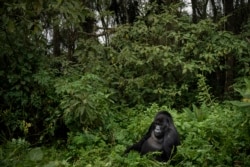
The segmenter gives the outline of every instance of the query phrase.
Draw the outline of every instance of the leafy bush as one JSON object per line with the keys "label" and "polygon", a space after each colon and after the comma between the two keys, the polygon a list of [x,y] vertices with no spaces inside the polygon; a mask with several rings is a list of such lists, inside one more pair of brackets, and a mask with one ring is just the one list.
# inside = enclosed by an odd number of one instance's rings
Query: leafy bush
{"label": "leafy bush", "polygon": [[[249,139],[250,135],[249,128],[249,113],[244,110],[235,107],[230,104],[214,104],[208,106],[204,104],[200,107],[193,106],[191,109],[186,108],[180,113],[165,106],[161,107],[155,104],[145,110],[140,110],[135,108],[131,109],[124,109],[122,116],[113,117],[114,122],[106,125],[110,131],[109,134],[101,128],[96,131],[91,131],[85,130],[84,132],[70,133],[67,145],[65,147],[56,150],[52,148],[34,148],[30,149],[29,144],[18,152],[13,153],[14,149],[19,147],[14,147],[6,150],[7,146],[1,148],[2,154],[1,162],[5,164],[21,164],[21,159],[23,165],[30,166],[36,162],[45,165],[54,164],[54,166],[136,166],[189,166],[249,166],[250,164],[248,153],[250,149],[249,144]],[[126,147],[139,140],[146,132],[155,115],[158,110],[168,110],[172,115],[176,126],[181,138],[181,143],[176,154],[169,162],[161,163],[154,160],[152,154],[141,157],[138,153],[134,152],[124,155],[124,151]],[[31,152],[38,152],[39,157],[30,157]],[[27,152],[27,155],[21,154],[23,152]],[[15,161],[9,161],[14,158]]]}
{"label": "leafy bush", "polygon": [[20,139],[12,139],[11,141],[7,142],[5,146],[1,146],[0,149],[0,164],[1,166],[10,167],[14,166],[25,167],[39,166],[50,167],[67,167],[71,165],[65,160],[65,152],[61,150],[59,152],[53,148],[37,147],[31,147],[30,143],[29,143],[23,139],[18,138]]}
{"label": "leafy bush", "polygon": [[58,100],[53,87],[54,76],[49,69],[45,51],[47,47],[46,43],[46,39],[43,33],[43,29],[41,21],[37,21],[38,17],[37,16],[38,12],[33,7],[33,3],[15,2],[10,1],[2,3],[1,12],[3,16],[1,18],[0,41],[1,45],[0,62],[0,82],[1,88],[0,92],[1,108],[1,118],[0,123],[1,127],[0,134],[0,143],[4,142],[13,138],[24,137],[30,141],[39,142],[46,135],[50,136],[53,129],[51,126],[57,117],[53,110],[56,105]]}
{"label": "leafy bush", "polygon": [[212,93],[218,97],[223,93],[224,88],[219,87],[216,80],[216,72],[226,71],[231,68],[226,64],[222,62],[232,57],[241,63],[237,64],[234,68],[234,73],[241,71],[237,76],[243,76],[242,70],[246,72],[249,68],[243,64],[250,61],[245,58],[249,55],[248,43],[229,33],[220,29],[221,25],[213,23],[211,20],[203,20],[196,24],[191,24],[187,16],[179,17],[168,11],[160,14],[150,14],[150,25],[146,18],[142,18],[132,25],[125,25],[117,31],[112,39],[111,46],[115,49],[110,56],[112,61],[112,67],[114,72],[111,81],[111,85],[117,90],[117,96],[131,106],[142,104],[146,105],[155,102],[173,107],[181,108],[186,107],[193,103],[197,104],[197,99],[200,89],[197,85],[201,78],[196,76],[203,76],[205,80],[204,84],[209,84],[210,89],[205,90],[208,93]]}
{"label": "leafy bush", "polygon": [[[179,126],[180,132],[184,138],[182,145],[178,150],[178,156],[180,156],[184,159],[179,163],[182,166],[190,165],[203,166],[211,166],[220,164],[224,164],[224,166],[230,166],[233,164],[237,165],[239,163],[246,167],[249,162],[244,160],[247,158],[248,143],[249,133],[247,129],[247,125],[246,120],[249,119],[249,115],[242,111],[233,109],[230,107],[214,105],[215,106],[209,107],[193,108],[198,111],[189,112],[191,110],[185,110],[185,112],[178,116],[182,117],[182,124],[178,121],[176,126]],[[206,117],[201,120],[199,115],[197,117],[196,113],[202,112],[206,114]]]}
{"label": "leafy bush", "polygon": [[60,106],[63,111],[63,115],[66,125],[73,131],[81,131],[81,129],[89,127],[95,128],[103,124],[108,116],[108,111],[110,102],[108,98],[109,94],[108,95],[107,89],[103,80],[97,76],[93,74],[85,74],[85,75],[80,77],[80,78],[73,81],[64,79],[58,80],[55,86],[56,87],[56,91],[62,98]]}

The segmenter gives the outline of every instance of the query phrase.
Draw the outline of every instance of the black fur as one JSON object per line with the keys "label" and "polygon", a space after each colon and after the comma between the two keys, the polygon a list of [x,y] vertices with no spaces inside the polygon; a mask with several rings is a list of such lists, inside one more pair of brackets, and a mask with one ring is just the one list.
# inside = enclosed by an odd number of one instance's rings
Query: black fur
{"label": "black fur", "polygon": [[156,160],[161,161],[166,161],[170,159],[172,154],[172,153],[176,152],[176,146],[180,145],[180,141],[178,133],[174,125],[172,117],[167,111],[161,111],[157,113],[157,114],[147,133],[145,135],[139,142],[134,144],[126,149],[125,153],[127,154],[128,153],[132,150],[134,150],[138,152],[142,155],[147,154],[145,153],[159,151],[162,153],[160,155],[156,156]]}

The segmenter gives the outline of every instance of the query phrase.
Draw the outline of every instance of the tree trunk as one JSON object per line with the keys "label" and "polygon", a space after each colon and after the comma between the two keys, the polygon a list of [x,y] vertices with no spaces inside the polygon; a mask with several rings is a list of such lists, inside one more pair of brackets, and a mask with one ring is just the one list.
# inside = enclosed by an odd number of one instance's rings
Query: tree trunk
{"label": "tree trunk", "polygon": [[229,16],[227,21],[226,24],[226,30],[234,32],[234,16],[233,14],[234,10],[234,6],[233,4],[234,0],[225,0],[223,1],[224,3],[224,10],[225,16]]}
{"label": "tree trunk", "polygon": [[53,42],[52,40],[53,48],[53,55],[56,56],[60,56],[61,52],[60,47],[60,42],[61,44],[60,40],[60,36],[59,27],[58,25],[54,25],[53,28]]}
{"label": "tree trunk", "polygon": [[198,22],[197,11],[196,12],[197,8],[197,0],[191,0],[192,6],[192,19],[193,23],[197,23]]}
{"label": "tree trunk", "polygon": [[213,13],[213,21],[216,22],[217,22],[218,18],[218,14],[216,4],[215,6],[215,1],[213,0],[211,0],[212,9]]}
{"label": "tree trunk", "polygon": [[[225,64],[227,68],[225,74],[225,80],[224,89],[225,95],[230,94],[230,93],[232,90],[231,86],[233,85],[234,79],[234,72],[235,58],[234,59],[233,55],[226,55],[225,58]],[[228,19],[226,23],[226,30],[230,31],[235,32],[235,18],[233,13],[234,11],[234,0],[224,0],[224,11],[226,16],[227,16],[229,15]]]}

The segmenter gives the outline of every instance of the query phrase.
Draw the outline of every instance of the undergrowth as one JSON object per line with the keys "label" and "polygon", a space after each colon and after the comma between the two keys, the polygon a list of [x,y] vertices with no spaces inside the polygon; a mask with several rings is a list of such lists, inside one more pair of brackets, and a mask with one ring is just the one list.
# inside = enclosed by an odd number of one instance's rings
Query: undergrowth
{"label": "undergrowth", "polygon": [[[209,106],[205,105],[198,107],[193,105],[193,108],[186,108],[178,112],[165,106],[159,106],[155,104],[145,110],[141,111],[135,108],[131,109],[127,109],[123,111],[123,116],[117,118],[113,117],[108,125],[95,131],[89,131],[86,129],[81,133],[70,132],[66,145],[58,147],[53,146],[47,147],[32,147],[28,142],[23,139],[14,139],[10,141],[0,149],[0,166],[41,166],[48,167],[71,166],[77,167],[84,166],[144,166],[174,166],[250,166],[250,158],[249,153],[250,149],[249,144],[250,135],[249,128],[249,120],[250,114],[243,108],[235,107],[230,104],[214,104]],[[160,110],[167,110],[172,114],[176,126],[181,138],[181,144],[178,148],[178,152],[169,162],[165,163],[156,162],[153,158],[151,154],[141,157],[137,152],[132,152],[127,155],[123,153],[127,146],[139,140],[146,131],[152,121],[155,113]]]}

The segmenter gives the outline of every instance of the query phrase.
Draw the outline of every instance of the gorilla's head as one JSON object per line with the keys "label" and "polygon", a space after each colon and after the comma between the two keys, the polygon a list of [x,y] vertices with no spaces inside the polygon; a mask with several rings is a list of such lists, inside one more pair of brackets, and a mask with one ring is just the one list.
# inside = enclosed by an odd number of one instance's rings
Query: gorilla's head
{"label": "gorilla's head", "polygon": [[153,123],[154,125],[154,133],[155,137],[160,138],[162,138],[164,135],[166,131],[169,126],[169,124],[172,119],[171,115],[168,113],[164,111],[162,111],[158,113],[155,118]]}

